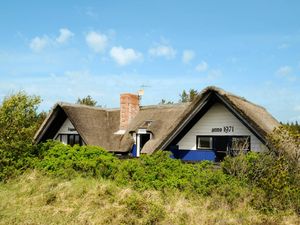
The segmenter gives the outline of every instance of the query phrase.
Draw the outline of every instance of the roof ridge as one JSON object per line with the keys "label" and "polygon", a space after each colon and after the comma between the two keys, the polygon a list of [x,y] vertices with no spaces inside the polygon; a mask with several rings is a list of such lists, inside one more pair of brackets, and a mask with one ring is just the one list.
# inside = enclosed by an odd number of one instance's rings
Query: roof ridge
{"label": "roof ridge", "polygon": [[191,102],[187,102],[185,103],[181,103],[165,104],[160,104],[152,105],[140,106],[141,109],[156,108],[167,108],[182,107],[187,106],[191,104]]}
{"label": "roof ridge", "polygon": [[55,106],[58,105],[62,107],[65,106],[67,106],[79,108],[87,108],[96,110],[109,111],[116,111],[120,109],[118,108],[105,108],[97,106],[92,106],[81,104],[75,103],[61,102],[57,102],[55,105]]}
{"label": "roof ridge", "polygon": [[216,86],[209,86],[207,87],[201,91],[199,95],[201,95],[206,92],[209,91],[215,91],[220,94],[223,95],[231,96],[239,99],[250,104],[251,104],[264,110],[267,111],[266,108],[258,104],[254,103],[250,101],[244,97],[231,93],[233,92],[226,91],[223,89]]}

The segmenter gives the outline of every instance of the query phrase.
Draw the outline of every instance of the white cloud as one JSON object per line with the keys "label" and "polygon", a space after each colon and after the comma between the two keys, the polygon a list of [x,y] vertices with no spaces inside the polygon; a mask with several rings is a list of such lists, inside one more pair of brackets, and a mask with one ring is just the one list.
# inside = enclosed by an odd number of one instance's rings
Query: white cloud
{"label": "white cloud", "polygon": [[62,28],[58,31],[60,31],[60,35],[56,38],[56,41],[61,44],[65,43],[66,42],[73,36],[75,35],[68,29],[66,28]]}
{"label": "white cloud", "polygon": [[191,50],[184,50],[183,52],[182,59],[183,63],[187,64],[188,63],[192,60],[193,60],[195,56],[195,52]]}
{"label": "white cloud", "polygon": [[296,105],[294,108],[295,111],[299,111],[300,113],[300,105]]}
{"label": "white cloud", "polygon": [[196,69],[197,72],[204,72],[208,69],[208,65],[207,62],[203,61],[197,65],[195,69]]}
{"label": "white cloud", "polygon": [[165,57],[167,59],[171,59],[175,58],[176,54],[176,51],[172,46],[168,45],[160,44],[155,47],[149,49],[149,54],[156,57]]}
{"label": "white cloud", "polygon": [[283,43],[281,44],[276,48],[281,49],[286,49],[290,47],[290,45],[286,43]]}
{"label": "white cloud", "polygon": [[85,12],[85,14],[89,17],[93,19],[97,19],[98,18],[98,14],[96,13],[92,7],[88,7]]}
{"label": "white cloud", "polygon": [[49,43],[49,38],[46,36],[40,37],[36,36],[38,37],[33,38],[30,43],[29,45],[31,49],[35,52],[41,52]]}
{"label": "white cloud", "polygon": [[292,73],[293,71],[292,67],[288,66],[283,66],[279,68],[276,72],[276,74],[280,77],[287,79],[289,81],[295,81],[296,79],[296,75],[295,77]]}
{"label": "white cloud", "polygon": [[142,60],[143,56],[140,52],[133,50],[135,49],[129,48],[126,49],[121,46],[116,47],[115,45],[110,51],[110,55],[114,60],[115,62],[121,66],[127,65],[133,62]]}
{"label": "white cloud", "polygon": [[217,69],[212,69],[208,71],[208,76],[206,77],[210,80],[216,80],[216,79],[221,77],[223,74],[221,70]]}
{"label": "white cloud", "polygon": [[287,76],[291,74],[292,70],[293,69],[289,66],[283,66],[279,68],[276,73],[279,75],[285,77],[283,76]]}
{"label": "white cloud", "polygon": [[62,44],[68,41],[74,35],[69,29],[65,28],[62,28],[58,31],[60,32],[59,36],[55,39],[54,38],[50,38],[46,35],[45,35],[41,37],[37,36],[32,39],[29,44],[29,48],[30,47],[32,51],[37,52],[41,52],[45,47],[50,46],[55,46],[55,43]]}
{"label": "white cloud", "polygon": [[97,33],[99,32],[90,31],[86,36],[86,42],[88,46],[96,52],[99,53],[104,51],[107,46],[108,42],[108,38],[105,34]]}
{"label": "white cloud", "polygon": [[234,64],[238,62],[238,58],[234,57],[232,57],[229,59],[229,63],[230,62]]}

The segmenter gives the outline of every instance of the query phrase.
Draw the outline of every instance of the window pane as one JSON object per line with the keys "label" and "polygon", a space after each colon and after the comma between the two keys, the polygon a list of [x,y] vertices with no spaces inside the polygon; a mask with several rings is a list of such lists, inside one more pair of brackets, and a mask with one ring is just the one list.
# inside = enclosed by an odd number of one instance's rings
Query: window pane
{"label": "window pane", "polygon": [[74,135],[69,135],[68,138],[68,144],[72,146],[74,145]]}
{"label": "window pane", "polygon": [[80,136],[79,135],[75,135],[74,145],[75,144],[81,145],[79,144],[81,144],[80,141]]}
{"label": "window pane", "polygon": [[69,143],[68,142],[68,136],[66,134],[62,134],[60,135],[61,139],[60,141],[65,144]]}
{"label": "window pane", "polygon": [[198,137],[198,144],[197,148],[200,149],[212,149],[212,137]]}

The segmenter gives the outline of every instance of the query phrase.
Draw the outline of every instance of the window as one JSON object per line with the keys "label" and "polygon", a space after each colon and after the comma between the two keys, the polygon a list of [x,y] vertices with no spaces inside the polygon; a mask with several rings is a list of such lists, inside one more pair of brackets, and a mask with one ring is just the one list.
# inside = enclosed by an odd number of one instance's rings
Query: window
{"label": "window", "polygon": [[79,134],[59,134],[57,139],[66,144],[68,144],[72,146],[75,146],[73,145],[77,144],[81,146],[83,143],[82,139]]}
{"label": "window", "polygon": [[212,142],[213,138],[212,137],[206,136],[197,136],[197,149],[211,149],[214,147],[212,146],[213,140]]}

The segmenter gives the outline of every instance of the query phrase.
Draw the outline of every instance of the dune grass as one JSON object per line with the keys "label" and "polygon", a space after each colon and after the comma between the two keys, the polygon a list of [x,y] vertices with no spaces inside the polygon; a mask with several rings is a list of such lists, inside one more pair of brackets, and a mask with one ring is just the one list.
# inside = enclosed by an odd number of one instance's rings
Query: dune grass
{"label": "dune grass", "polygon": [[112,181],[100,179],[76,177],[71,179],[66,179],[48,176],[36,170],[32,170],[6,183],[0,183],[0,224],[112,224],[240,224],[300,224],[300,218],[291,212],[286,212],[279,214],[266,215],[252,208],[247,197],[243,197],[235,206],[230,205],[219,196],[211,196],[207,197],[195,196],[187,196],[180,192],[176,191],[162,192],[164,191],[138,191],[134,190],[128,186],[118,186]]}

